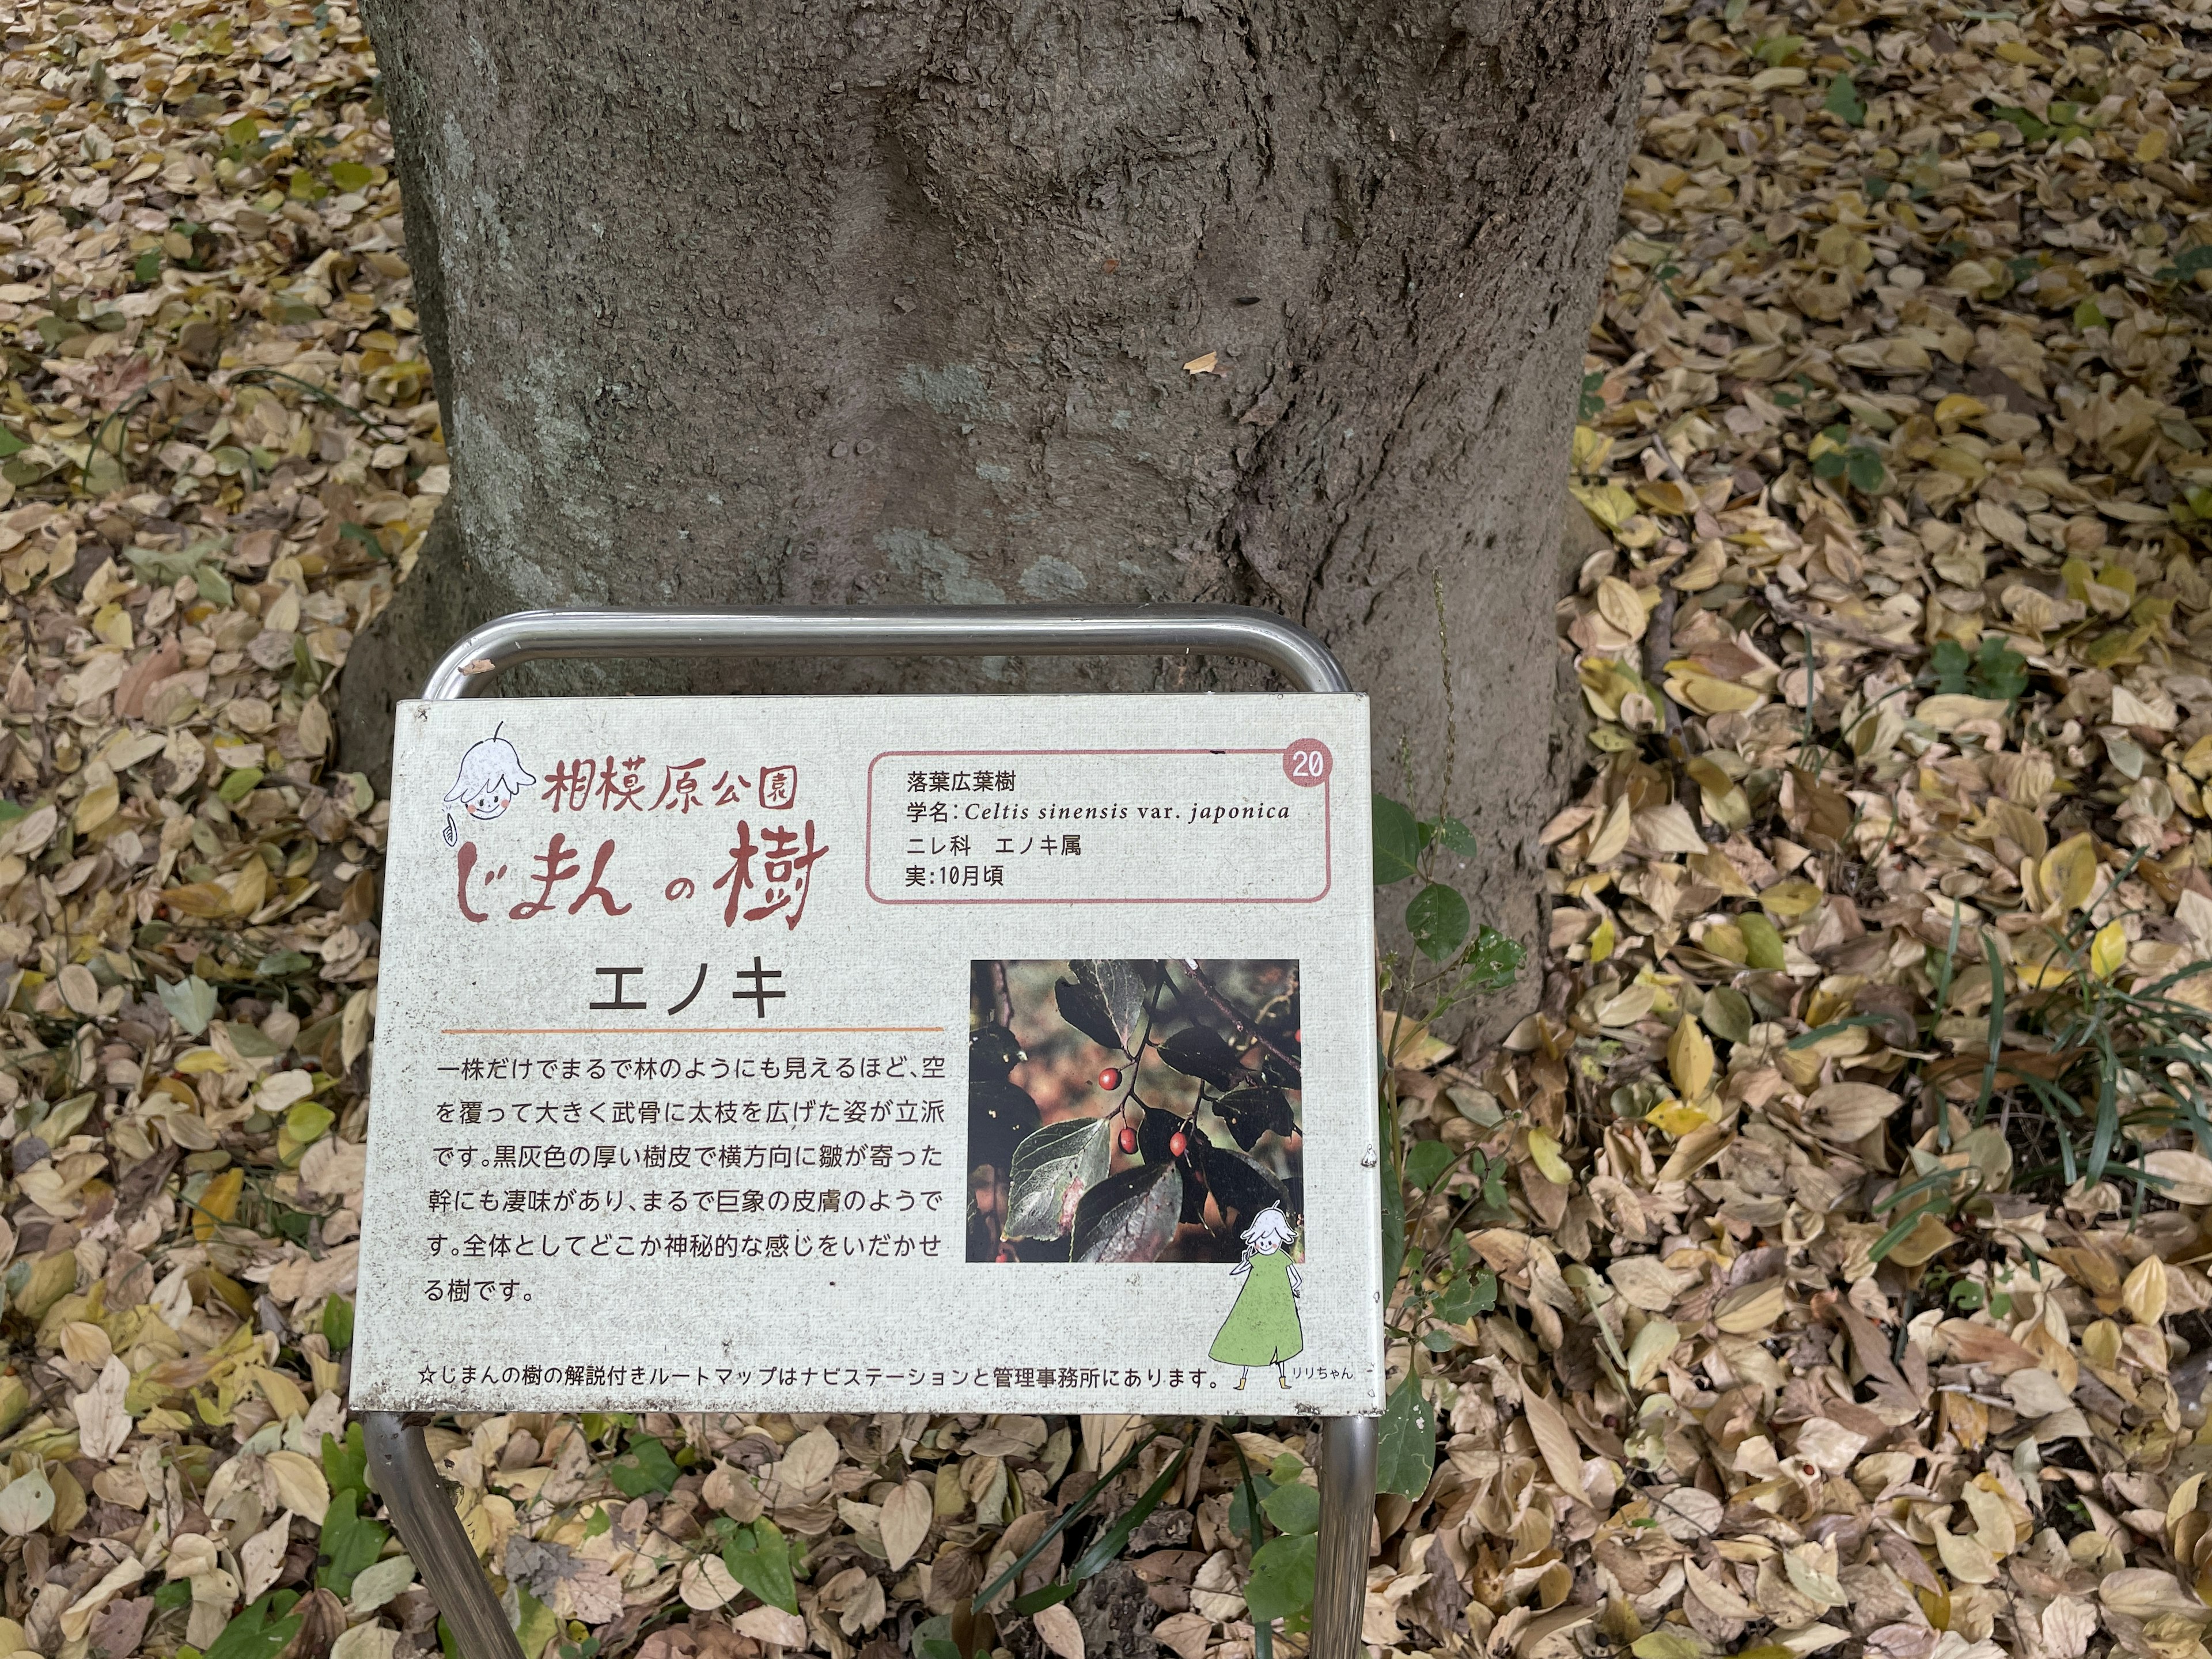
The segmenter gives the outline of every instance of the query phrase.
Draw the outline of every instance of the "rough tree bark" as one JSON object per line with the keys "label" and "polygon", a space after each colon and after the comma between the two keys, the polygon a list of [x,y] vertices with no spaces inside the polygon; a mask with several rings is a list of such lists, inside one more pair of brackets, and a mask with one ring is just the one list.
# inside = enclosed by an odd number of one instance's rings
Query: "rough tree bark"
{"label": "rough tree bark", "polygon": [[[443,404],[453,485],[414,575],[352,653],[340,731],[350,764],[384,768],[392,706],[465,629],[507,610],[546,605],[1222,600],[1273,607],[1319,632],[1375,699],[1378,775],[1391,787],[1402,743],[1425,813],[1447,787],[1447,710],[1457,716],[1448,796],[1484,848],[1462,880],[1480,916],[1528,939],[1542,884],[1534,836],[1558,788],[1553,632],[1560,503],[1583,336],[1605,263],[1640,86],[1650,0],[1172,0],[1084,6],[1046,0],[794,0],[760,6],[685,0],[366,0],[400,161],[418,308]],[[769,689],[943,689],[975,684],[973,665],[762,667],[656,684]],[[1238,672],[1037,661],[990,666],[1007,689],[1258,684]]]}

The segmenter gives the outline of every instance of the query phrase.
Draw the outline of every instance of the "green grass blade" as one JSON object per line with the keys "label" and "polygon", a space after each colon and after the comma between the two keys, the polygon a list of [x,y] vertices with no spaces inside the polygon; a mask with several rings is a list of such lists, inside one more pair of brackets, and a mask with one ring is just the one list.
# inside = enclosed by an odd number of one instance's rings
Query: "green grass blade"
{"label": "green grass blade", "polygon": [[[1995,1091],[2004,1027],[2005,996],[2005,975],[1993,936],[1984,928],[1980,934],[1990,978],[1991,997],[1987,1039],[1988,1051],[1981,1086],[1973,1116],[1976,1124],[1983,1122]],[[1948,1109],[1943,1109],[1939,1115],[1947,1130],[1942,1142],[1948,1151]]]}
{"label": "green grass blade", "polygon": [[1962,1172],[1947,1168],[1928,1173],[1899,1187],[1869,1206],[1870,1213],[1878,1215],[1911,1198],[1938,1186],[1946,1186]]}
{"label": "green grass blade", "polygon": [[1134,1530],[1157,1509],[1188,1459],[1188,1450],[1178,1454],[1134,1505],[1088,1547],[1068,1572],[1072,1587],[1096,1575],[1119,1555]]}
{"label": "green grass blade", "polygon": [[1145,1446],[1164,1432],[1155,1426],[1140,1437],[1116,1462],[1047,1528],[1032,1547],[971,1599],[972,1607],[984,1607],[1009,1583],[1018,1582],[1019,1576],[1055,1537],[1086,1510],[1091,1504],[1133,1461]]}
{"label": "green grass blade", "polygon": [[1887,1230],[1869,1250],[1869,1261],[1879,1263],[1914,1229],[1922,1217],[1945,1208],[1942,1201],[1937,1200],[1915,1210],[1895,1223]]}
{"label": "green grass blade", "polygon": [[1885,1014],[1862,1014],[1856,1015],[1810,1030],[1790,1040],[1786,1046],[1790,1050],[1800,1050],[1811,1046],[1826,1037],[1856,1028],[1880,1026],[1889,1023],[1895,1016]]}
{"label": "green grass blade", "polygon": [[[1256,1558],[1262,1545],[1261,1519],[1258,1497],[1249,1466],[1240,1443],[1231,1434],[1231,1443],[1241,1471],[1249,1524],[1249,1553]],[[1255,1619],[1253,1623],[1254,1659],[1272,1659],[1272,1624]]]}
{"label": "green grass blade", "polygon": [[2100,1067],[2099,1096],[2095,1116],[2095,1125],[2084,1178],[2094,1186],[2105,1173],[2119,1126],[2116,1099],[2117,1070],[2107,1050],[2103,1056],[2106,1063]]}

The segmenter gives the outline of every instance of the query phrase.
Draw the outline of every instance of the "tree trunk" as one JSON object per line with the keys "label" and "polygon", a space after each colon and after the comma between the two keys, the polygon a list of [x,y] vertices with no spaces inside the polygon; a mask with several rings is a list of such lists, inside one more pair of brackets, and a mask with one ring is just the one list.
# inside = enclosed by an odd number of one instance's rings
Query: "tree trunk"
{"label": "tree trunk", "polygon": [[[1543,884],[1534,832],[1556,797],[1564,757],[1553,721],[1559,507],[1584,336],[1607,256],[1640,87],[1650,0],[1158,0],[1148,5],[811,0],[746,7],[680,0],[366,0],[399,157],[418,307],[445,413],[453,485],[411,578],[351,653],[341,716],[349,763],[384,769],[394,700],[465,629],[506,611],[535,606],[1223,600],[1269,606],[1316,630],[1374,699],[1379,785],[1401,793],[1401,744],[1423,815],[1449,805],[1483,849],[1459,879],[1480,917],[1529,939]],[[629,673],[604,684],[695,689],[939,690],[974,686],[975,665],[878,664]],[[985,665],[1005,689],[1261,684],[1245,671],[1036,661]]]}

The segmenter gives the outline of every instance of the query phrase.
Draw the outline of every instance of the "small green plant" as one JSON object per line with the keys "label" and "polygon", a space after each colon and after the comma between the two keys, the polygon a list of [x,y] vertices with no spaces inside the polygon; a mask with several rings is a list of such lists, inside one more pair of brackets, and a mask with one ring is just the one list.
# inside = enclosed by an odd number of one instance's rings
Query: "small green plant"
{"label": "small green plant", "polygon": [[[1435,1254],[1409,1243],[1407,1192],[1434,1194],[1464,1178],[1475,1188],[1457,1220],[1486,1205],[1495,1220],[1507,1212],[1502,1168],[1472,1145],[1457,1151],[1439,1139],[1402,1146],[1393,1072],[1412,1058],[1431,1024],[1456,1007],[1510,986],[1526,957],[1526,948],[1486,925],[1477,929],[1462,894],[1435,876],[1443,853],[1473,858],[1479,849],[1467,825],[1454,817],[1422,821],[1402,804],[1378,793],[1374,801],[1376,879],[1379,888],[1412,880],[1419,884],[1403,914],[1416,951],[1430,965],[1385,955],[1379,982],[1386,1000],[1395,995],[1397,1018],[1389,1024],[1380,1097],[1381,1142],[1392,1152],[1382,1182],[1383,1280],[1397,1310],[1390,1325],[1394,1334],[1410,1336],[1423,1325],[1430,1336],[1495,1306],[1497,1278],[1486,1267],[1476,1268],[1458,1221],[1449,1224]],[[1415,1363],[1389,1396],[1381,1429],[1381,1489],[1416,1498],[1431,1478],[1435,1460],[1435,1415],[1420,1384],[1417,1345]],[[1442,1347],[1457,1343],[1446,1333]],[[1488,1127],[1504,1121],[1493,1112]]]}
{"label": "small green plant", "polygon": [[1421,1386],[1416,1365],[1391,1392],[1377,1431],[1377,1491],[1416,1500],[1425,1490],[1433,1475],[1436,1455],[1437,1423],[1435,1408]]}
{"label": "small green plant", "polygon": [[1470,830],[1456,817],[1420,821],[1404,805],[1378,793],[1373,799],[1375,881],[1379,888],[1413,879],[1420,883],[1402,914],[1419,953],[1436,965],[1436,971],[1417,983],[1411,981],[1405,964],[1389,956],[1383,961],[1382,992],[1418,994],[1427,1000],[1428,1012],[1416,1017],[1425,1022],[1472,997],[1500,989],[1510,984],[1526,955],[1525,948],[1486,926],[1476,930],[1466,899],[1454,888],[1430,874],[1440,850],[1472,859],[1480,853]]}
{"label": "small green plant", "polygon": [[672,1491],[680,1472],[662,1441],[648,1436],[634,1436],[629,1441],[625,1453],[607,1465],[608,1479],[627,1498],[635,1498]]}
{"label": "small green plant", "polygon": [[765,1604],[794,1614],[798,1610],[793,1571],[787,1537],[765,1516],[741,1525],[722,1516],[713,1522],[713,1530],[721,1547],[721,1558],[732,1579]]}
{"label": "small green plant", "polygon": [[1981,934],[1981,963],[1957,969],[1958,932],[1935,957],[1934,1028],[1954,999],[1988,997],[1982,1042],[1919,1070],[1919,1084],[1942,1101],[1944,1085],[1974,1079],[1972,1105],[1940,1104],[1931,1139],[1908,1149],[1908,1166],[1870,1207],[1887,1226],[1869,1253],[1877,1262],[1893,1256],[1927,1219],[1952,1228],[1993,1212],[1992,1195],[2014,1185],[2067,1189],[2110,1180],[2124,1184],[2139,1214],[2145,1200],[2171,1184],[2146,1161],[2156,1143],[2179,1131],[2212,1156],[2212,1012],[2198,1003],[2212,961],[2188,961],[2154,979],[2139,975],[2123,985],[2128,949],[2122,921],[2090,922],[2094,900],[2066,923],[2021,936],[2008,963],[1991,933]]}
{"label": "small green plant", "polygon": [[1988,635],[1983,637],[1971,657],[1960,642],[1948,637],[1936,642],[1929,667],[1920,675],[1920,683],[1945,694],[1961,694],[2010,702],[2023,694],[2028,686],[2027,658],[2011,650],[1998,635]]}
{"label": "small green plant", "polygon": [[1845,424],[1834,424],[1824,428],[1807,451],[1816,476],[1825,479],[1843,478],[1863,493],[1871,495],[1881,490],[1888,476],[1880,452],[1865,441],[1854,435]]}
{"label": "small green plant", "polygon": [[1272,1646],[1273,1626],[1279,1620],[1285,1635],[1304,1633],[1310,1626],[1316,1574],[1321,1502],[1318,1486],[1305,1482],[1306,1465],[1290,1454],[1277,1458],[1265,1476],[1254,1474],[1239,1445],[1236,1448],[1242,1479],[1231,1503],[1231,1527],[1247,1534],[1251,1552],[1251,1573],[1244,1592],[1255,1627],[1255,1659],[1267,1659]]}
{"label": "small green plant", "polygon": [[2160,268],[2154,275],[2154,280],[2161,283],[2176,283],[2191,280],[2200,272],[2212,268],[2212,243],[2195,245],[2182,250],[2172,264]]}
{"label": "small green plant", "polygon": [[[293,1611],[301,1597],[297,1589],[270,1589],[248,1604],[233,1617],[207,1650],[204,1659],[275,1659],[299,1632],[305,1621],[305,1613]],[[194,1651],[188,1645],[179,1648],[179,1656],[190,1655]]]}
{"label": "small green plant", "polygon": [[317,1583],[343,1599],[352,1595],[355,1577],[377,1561],[391,1535],[389,1528],[366,1513],[374,1506],[367,1492],[367,1454],[360,1425],[349,1425],[343,1443],[325,1432],[321,1443],[321,1462],[332,1497],[323,1519],[319,1541],[322,1559],[317,1571]]}
{"label": "small green plant", "polygon": [[1605,378],[1605,370],[1594,370],[1586,373],[1582,380],[1578,401],[1577,419],[1585,422],[1594,420],[1604,413],[1606,404],[1601,390]]}
{"label": "small green plant", "polygon": [[1831,80],[1821,107],[1850,126],[1859,127],[1864,125],[1868,109],[1850,72],[1839,72]]}
{"label": "small green plant", "polygon": [[2022,1171],[2023,1180],[2057,1178],[2068,1186],[2112,1178],[2132,1184],[2136,1202],[2167,1184],[2142,1162],[2150,1146],[2179,1129],[2212,1156],[2212,1012],[2189,998],[2201,995],[2212,961],[2194,960],[2154,979],[2120,984],[2126,949],[2124,931],[2117,920],[2097,928],[2078,915],[2064,932],[2051,934],[2050,955],[2035,961],[2036,940],[2029,939],[2017,1014],[2021,1031],[2049,1045],[2033,1054],[2006,1049],[1994,1011],[1975,1121],[1987,1115],[2001,1080],[2027,1094],[2041,1109],[2045,1160]]}
{"label": "small green plant", "polygon": [[1990,112],[1996,121],[2014,125],[2025,143],[2033,143],[2046,142],[2055,130],[2026,109],[2016,106],[1993,105]]}

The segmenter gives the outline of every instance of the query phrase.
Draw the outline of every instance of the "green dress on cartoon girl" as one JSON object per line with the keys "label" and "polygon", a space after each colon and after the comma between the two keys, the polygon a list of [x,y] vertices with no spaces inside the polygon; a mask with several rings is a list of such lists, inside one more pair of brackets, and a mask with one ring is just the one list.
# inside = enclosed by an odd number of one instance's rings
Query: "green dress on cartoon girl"
{"label": "green dress on cartoon girl", "polygon": [[1243,1370],[1236,1389],[1245,1389],[1251,1366],[1275,1365],[1280,1389],[1290,1386],[1280,1368],[1303,1350],[1303,1334],[1297,1305],[1303,1278],[1287,1253],[1297,1235],[1279,1207],[1270,1206],[1261,1212],[1243,1236],[1247,1249],[1231,1277],[1245,1281],[1208,1352],[1213,1359]]}

